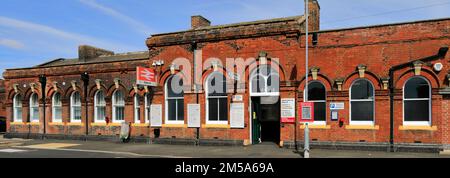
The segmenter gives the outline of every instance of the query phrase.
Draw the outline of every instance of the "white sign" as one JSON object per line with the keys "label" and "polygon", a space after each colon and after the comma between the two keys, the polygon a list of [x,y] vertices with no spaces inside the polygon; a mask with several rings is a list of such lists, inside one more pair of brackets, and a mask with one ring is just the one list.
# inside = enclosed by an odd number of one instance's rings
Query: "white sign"
{"label": "white sign", "polygon": [[334,103],[330,103],[330,110],[343,110],[345,108],[345,104],[342,102],[336,102]]}
{"label": "white sign", "polygon": [[230,110],[230,122],[231,128],[245,128],[244,121],[244,111],[245,111],[244,107],[244,103],[231,103]]}
{"label": "white sign", "polygon": [[241,101],[243,101],[243,96],[241,95],[234,95],[232,98],[232,100],[236,102]]}
{"label": "white sign", "polygon": [[200,120],[200,104],[188,104],[188,127],[191,128],[200,128],[201,123]]}
{"label": "white sign", "polygon": [[154,127],[161,127],[162,125],[162,105],[151,105],[150,111],[151,119],[151,126]]}
{"label": "white sign", "polygon": [[295,98],[282,98],[281,101],[281,121],[284,123],[291,122],[295,122]]}

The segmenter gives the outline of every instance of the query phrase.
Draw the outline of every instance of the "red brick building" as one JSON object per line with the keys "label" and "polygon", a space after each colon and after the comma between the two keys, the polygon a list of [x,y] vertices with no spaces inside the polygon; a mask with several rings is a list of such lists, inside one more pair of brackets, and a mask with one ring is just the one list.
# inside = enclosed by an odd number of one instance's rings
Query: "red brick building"
{"label": "red brick building", "polygon": [[[315,122],[310,125],[313,146],[351,147],[385,149],[392,147],[399,149],[408,148],[428,148],[436,150],[450,145],[449,109],[450,99],[450,56],[447,52],[450,44],[450,19],[441,19],[322,31],[320,29],[320,7],[317,1],[312,0],[308,3],[310,8],[309,65],[309,98],[304,98],[305,78],[305,17],[300,16],[225,25],[211,26],[208,20],[200,16],[192,16],[192,28],[185,31],[153,35],[147,39],[148,52],[121,54],[87,46],[79,47],[79,59],[59,59],[31,68],[7,70],[4,74],[6,89],[7,137],[41,136],[45,133],[47,137],[70,138],[115,139],[120,131],[120,121],[133,122],[131,128],[132,139],[153,142],[248,145],[270,140],[282,146],[290,147],[303,139],[303,124],[281,123],[281,100],[294,99],[295,108],[304,100],[314,102]],[[153,67],[157,70],[158,87],[136,86],[136,66]],[[209,93],[208,84],[213,81],[211,76],[225,77],[227,89],[222,93]],[[190,127],[188,115],[193,115],[190,104],[199,104],[200,128]],[[176,94],[167,88],[175,79],[182,79],[184,93]],[[252,59],[242,66],[238,65],[226,68],[230,58]],[[267,80],[274,77],[280,80],[276,87],[277,91],[271,90]],[[238,81],[230,80],[240,66],[244,73],[237,75]],[[87,73],[89,80],[86,86],[82,79],[82,73]],[[41,88],[41,82],[46,78],[45,93]],[[332,103],[341,107],[331,110]],[[201,76],[198,80],[186,76]],[[266,66],[270,66],[267,71],[261,73]],[[238,92],[237,88],[243,88],[245,92]],[[200,71],[193,67],[201,65]],[[160,122],[153,124],[153,118]]]}
{"label": "red brick building", "polygon": [[0,132],[5,132],[6,130],[6,119],[5,97],[5,93],[4,80],[0,79]]}

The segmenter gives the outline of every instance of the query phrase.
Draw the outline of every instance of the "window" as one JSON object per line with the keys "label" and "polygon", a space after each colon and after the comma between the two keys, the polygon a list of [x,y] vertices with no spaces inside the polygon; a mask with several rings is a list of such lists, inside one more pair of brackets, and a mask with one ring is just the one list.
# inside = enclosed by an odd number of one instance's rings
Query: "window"
{"label": "window", "polygon": [[270,65],[261,65],[253,72],[250,78],[251,80],[250,85],[251,91],[250,89],[250,94],[253,96],[279,96],[279,76],[278,72],[273,69]]}
{"label": "window", "polygon": [[314,124],[325,125],[326,123],[326,91],[325,86],[321,83],[317,81],[314,81],[309,83],[308,88],[308,97],[307,101],[309,102],[313,102],[314,104]]}
{"label": "window", "polygon": [[213,73],[207,78],[206,83],[207,84],[206,91],[206,110],[207,124],[228,124],[228,98],[226,92],[226,80],[224,76],[220,73]]}
{"label": "window", "polygon": [[134,97],[134,117],[135,123],[140,123],[140,106],[139,102],[140,98],[138,94],[137,93]]}
{"label": "window", "polygon": [[105,122],[105,120],[106,114],[105,116],[106,110],[106,104],[105,99],[104,92],[100,90],[99,92],[98,90],[94,98],[94,105],[95,109],[94,112],[94,116],[95,122]]}
{"label": "window", "polygon": [[23,122],[22,117],[22,98],[20,94],[16,94],[14,97],[13,102],[13,116],[14,114],[13,121],[16,122]]}
{"label": "window", "polygon": [[116,90],[113,94],[112,104],[113,106],[113,122],[116,123],[123,121],[124,121],[124,110],[125,106],[124,95],[122,91],[118,90]]}
{"label": "window", "polygon": [[56,93],[53,95],[52,102],[52,122],[62,122],[62,108],[61,95],[60,93]]}
{"label": "window", "polygon": [[374,88],[371,82],[365,79],[361,79],[354,82],[351,87],[350,92],[350,124],[357,125],[374,125]]}
{"label": "window", "polygon": [[30,97],[30,121],[33,122],[39,122],[39,106],[38,95],[35,93],[33,93]]}
{"label": "window", "polygon": [[73,92],[71,96],[71,111],[70,109],[71,117],[71,122],[81,122],[81,97],[79,92]]}
{"label": "window", "polygon": [[183,81],[180,76],[176,75],[174,75],[167,80],[166,87],[166,104],[166,123],[169,124],[184,124],[184,100]]}
{"label": "window", "polygon": [[150,109],[151,101],[151,95],[147,93],[146,95],[145,93],[145,123],[149,123],[150,119],[150,115],[151,107]]}
{"label": "window", "polygon": [[407,81],[404,87],[403,105],[404,107],[403,109],[404,125],[427,125],[427,126],[431,125],[431,90],[430,85],[427,80],[422,77],[413,77]]}

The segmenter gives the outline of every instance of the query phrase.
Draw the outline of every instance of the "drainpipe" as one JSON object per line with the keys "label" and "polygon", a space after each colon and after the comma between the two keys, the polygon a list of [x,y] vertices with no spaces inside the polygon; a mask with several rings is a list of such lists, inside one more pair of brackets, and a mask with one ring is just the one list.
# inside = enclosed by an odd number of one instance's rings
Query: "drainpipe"
{"label": "drainpipe", "polygon": [[39,77],[39,81],[41,84],[41,89],[43,105],[43,132],[42,139],[45,139],[46,131],[46,100],[46,92],[45,94],[47,79],[45,75],[40,75]]}
{"label": "drainpipe", "polygon": [[401,64],[394,66],[389,69],[389,80],[390,100],[390,146],[389,148],[390,152],[394,152],[394,93],[395,89],[394,80],[394,73],[395,71],[412,65],[414,62],[419,61],[424,62],[424,63],[438,59],[442,59],[445,58],[446,54],[448,51],[449,47],[448,46],[445,46],[441,47],[436,55],[431,56]]}
{"label": "drainpipe", "polygon": [[[199,97],[198,90],[196,82],[196,67],[197,69],[196,57],[197,43],[198,42],[194,41],[190,44],[192,45],[193,57],[193,75],[192,79],[196,95],[196,104],[199,104]],[[200,133],[200,128],[196,128],[197,132],[196,133],[197,145],[199,145]]]}
{"label": "drainpipe", "polygon": [[85,73],[81,74],[81,80],[83,81],[85,101],[85,129],[86,141],[89,134],[89,128],[88,111],[88,100],[87,102],[88,96],[88,92],[89,76],[87,72],[83,72]]}

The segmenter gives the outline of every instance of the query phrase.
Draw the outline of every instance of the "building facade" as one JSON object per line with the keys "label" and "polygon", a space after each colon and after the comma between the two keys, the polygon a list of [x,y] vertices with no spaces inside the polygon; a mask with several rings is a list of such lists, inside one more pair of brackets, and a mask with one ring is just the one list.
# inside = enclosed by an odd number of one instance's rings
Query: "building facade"
{"label": "building facade", "polygon": [[0,79],[0,132],[6,132],[6,119],[5,97],[5,93],[4,80]]}
{"label": "building facade", "polygon": [[[68,138],[116,138],[120,132],[120,122],[131,123],[131,139],[146,140],[150,142],[248,145],[268,141],[287,147],[293,147],[303,139],[304,124],[281,122],[281,108],[285,99],[294,99],[297,122],[299,113],[298,107],[302,101],[314,102],[315,122],[309,125],[313,146],[392,148],[423,148],[442,149],[450,144],[450,108],[450,56],[447,52],[450,44],[450,19],[441,19],[322,31],[320,29],[320,6],[316,0],[310,0],[309,45],[308,98],[305,98],[305,16],[300,16],[216,26],[212,26],[210,21],[200,16],[193,16],[191,29],[185,31],[152,35],[146,41],[148,52],[122,54],[87,46],[79,46],[79,59],[59,59],[31,68],[6,70],[4,74],[6,96],[7,137],[42,136]],[[145,87],[136,85],[136,70],[137,66],[152,67],[157,71],[158,87]],[[188,108],[193,104],[200,106],[200,127],[190,127],[189,118],[192,111]],[[210,92],[212,86],[219,82],[225,83],[223,92]],[[178,83],[183,92],[173,92],[170,86]],[[161,124],[152,124],[152,117],[161,119]],[[234,123],[237,116],[243,116],[242,123]],[[244,62],[229,65],[230,60]],[[273,78],[279,79],[276,84],[270,83]],[[333,103],[342,107],[330,109]]]}

